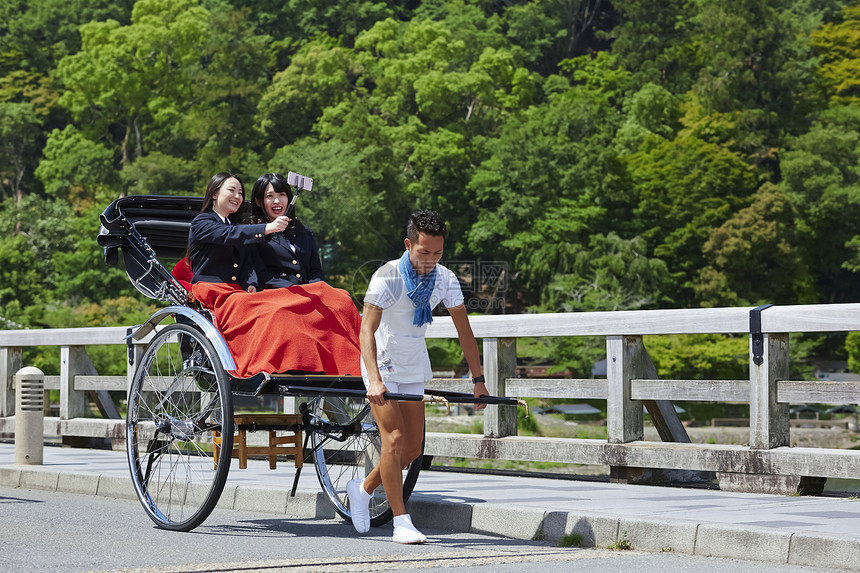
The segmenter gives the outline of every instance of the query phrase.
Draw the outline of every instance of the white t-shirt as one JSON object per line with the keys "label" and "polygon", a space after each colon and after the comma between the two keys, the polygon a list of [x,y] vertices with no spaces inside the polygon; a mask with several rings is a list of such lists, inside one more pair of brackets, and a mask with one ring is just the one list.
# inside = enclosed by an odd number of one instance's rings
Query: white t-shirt
{"label": "white t-shirt", "polygon": [[[432,372],[424,338],[428,323],[418,326],[413,324],[415,306],[406,293],[406,287],[399,269],[399,259],[387,262],[376,271],[371,279],[364,301],[383,309],[380,325],[375,334],[377,349],[377,364],[383,383],[390,381],[402,383],[423,383],[432,378]],[[430,300],[431,309],[442,303],[449,309],[463,304],[464,298],[457,276],[444,266],[436,264],[436,279]],[[362,359],[362,374],[367,382],[365,365]]]}

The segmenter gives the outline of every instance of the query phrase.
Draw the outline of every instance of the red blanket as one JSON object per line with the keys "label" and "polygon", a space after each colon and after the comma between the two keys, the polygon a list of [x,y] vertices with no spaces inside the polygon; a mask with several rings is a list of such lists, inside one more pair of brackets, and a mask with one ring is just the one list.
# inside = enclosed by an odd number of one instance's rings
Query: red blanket
{"label": "red blanket", "polygon": [[190,292],[192,289],[191,281],[193,277],[193,273],[186,257],[184,257],[178,261],[171,271],[173,276],[184,288]]}
{"label": "red blanket", "polygon": [[245,378],[264,371],[268,373],[285,373],[291,371],[320,372],[331,375],[360,375],[360,358],[359,335],[361,318],[348,292],[321,282],[249,293],[235,285],[198,282],[192,286],[193,297],[215,313],[217,324],[233,355],[237,368],[233,375]]}

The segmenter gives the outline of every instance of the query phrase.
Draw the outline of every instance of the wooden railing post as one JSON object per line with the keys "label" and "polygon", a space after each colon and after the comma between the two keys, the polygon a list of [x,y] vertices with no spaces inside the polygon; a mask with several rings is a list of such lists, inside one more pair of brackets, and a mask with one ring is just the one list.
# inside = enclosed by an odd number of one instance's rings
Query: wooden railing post
{"label": "wooden railing post", "polygon": [[83,346],[61,346],[60,385],[60,416],[62,420],[84,417],[88,414],[88,396],[86,391],[75,391],[74,386],[75,375],[94,375],[95,369]]}
{"label": "wooden railing post", "polygon": [[22,368],[22,348],[18,347],[2,347],[0,350],[0,416],[6,417],[15,415],[15,392],[13,389],[13,379],[16,372]]}
{"label": "wooden railing post", "polygon": [[[505,396],[507,378],[516,378],[516,359],[517,351],[516,338],[483,338],[483,347],[484,373],[488,391],[494,396]],[[484,416],[484,435],[488,437],[502,437],[517,435],[517,406],[497,406],[493,405],[486,408]]]}
{"label": "wooden railing post", "polygon": [[750,344],[750,447],[754,449],[768,449],[790,445],[790,427],[789,404],[777,402],[777,381],[789,379],[789,335],[785,333],[773,334],[764,333],[763,338],[763,353],[761,363],[757,365],[753,359],[752,338]]}
{"label": "wooden railing post", "polygon": [[607,435],[609,443],[625,443],[636,440],[642,440],[644,436],[644,426],[643,405],[641,401],[631,399],[631,379],[641,377],[640,372],[644,372],[643,354],[647,358],[641,336],[607,336]]}
{"label": "wooden railing post", "polygon": [[[790,445],[790,426],[789,403],[778,401],[778,383],[789,379],[789,335],[785,333],[756,333],[760,338],[755,342],[754,335],[750,336],[750,450],[768,450]],[[781,494],[820,494],[827,479],[818,475],[810,477],[800,475],[760,473],[753,467],[744,471],[730,471],[716,472],[721,490]]]}
{"label": "wooden railing post", "polygon": [[[641,401],[631,399],[631,380],[642,376],[645,371],[645,366],[642,362],[642,354],[651,362],[645,351],[641,336],[607,336],[607,439],[610,444],[620,444],[644,439],[644,422],[643,405]],[[610,460],[610,481],[616,483],[627,483],[630,478],[630,469],[624,462],[625,455],[621,460]]]}

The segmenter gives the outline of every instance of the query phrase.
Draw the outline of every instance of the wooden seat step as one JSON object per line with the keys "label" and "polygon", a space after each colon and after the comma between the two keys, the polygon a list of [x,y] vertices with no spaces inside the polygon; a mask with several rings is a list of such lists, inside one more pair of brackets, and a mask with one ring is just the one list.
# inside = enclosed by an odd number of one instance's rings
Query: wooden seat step
{"label": "wooden seat step", "polygon": [[[277,469],[277,455],[294,455],[294,463],[296,468],[301,468],[303,463],[302,433],[300,429],[302,418],[300,414],[240,414],[234,416],[235,431],[232,457],[239,459],[239,469],[247,469],[247,456],[263,455],[268,458],[270,469]],[[248,446],[247,441],[247,432],[268,431],[268,446]],[[215,432],[215,463],[220,456],[221,444],[220,433]],[[277,435],[277,433],[287,431],[286,435]]]}

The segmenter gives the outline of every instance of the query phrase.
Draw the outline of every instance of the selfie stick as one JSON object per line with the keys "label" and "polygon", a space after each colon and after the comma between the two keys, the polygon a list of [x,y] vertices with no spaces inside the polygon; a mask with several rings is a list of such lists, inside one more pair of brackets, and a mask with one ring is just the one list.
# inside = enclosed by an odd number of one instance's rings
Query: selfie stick
{"label": "selfie stick", "polygon": [[309,191],[312,189],[313,179],[294,172],[289,172],[287,179],[288,185],[295,187],[295,191],[293,197],[286,210],[285,216],[292,218],[295,208],[295,204],[299,194],[303,190]]}

